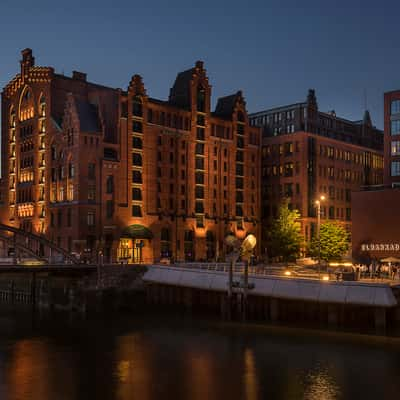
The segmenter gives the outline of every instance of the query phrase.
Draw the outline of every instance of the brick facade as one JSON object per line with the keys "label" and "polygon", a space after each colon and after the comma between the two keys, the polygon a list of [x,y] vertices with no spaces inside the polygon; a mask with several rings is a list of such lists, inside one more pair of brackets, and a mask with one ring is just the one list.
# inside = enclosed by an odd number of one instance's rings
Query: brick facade
{"label": "brick facade", "polygon": [[243,238],[249,232],[259,237],[260,225],[260,129],[249,125],[245,102],[241,92],[218,99],[216,110],[211,111],[211,88],[202,62],[197,62],[193,68],[178,74],[167,101],[149,98],[140,75],[133,76],[126,91],[89,83],[84,73],[76,72],[70,77],[57,74],[49,67],[36,67],[30,48],[22,51],[21,72],[2,91],[2,196],[1,219],[3,223],[44,235],[62,247],[94,261],[101,253],[108,261],[151,262],[165,256],[181,260],[210,260],[224,256],[225,248],[222,238],[230,231]]}

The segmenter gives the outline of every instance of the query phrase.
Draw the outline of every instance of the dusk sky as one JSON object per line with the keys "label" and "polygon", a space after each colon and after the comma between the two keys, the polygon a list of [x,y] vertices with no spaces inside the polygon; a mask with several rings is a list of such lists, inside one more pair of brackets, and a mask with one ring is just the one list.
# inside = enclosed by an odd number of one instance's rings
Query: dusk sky
{"label": "dusk sky", "polygon": [[127,88],[131,76],[136,73],[142,74],[149,96],[166,100],[177,73],[193,66],[196,60],[204,60],[213,90],[213,107],[217,97],[243,89],[249,112],[305,100],[308,88],[315,88],[321,111],[335,110],[339,116],[351,119],[361,119],[366,99],[374,124],[383,128],[383,92],[400,88],[400,0],[375,1],[365,0],[308,1],[288,0],[284,2],[267,0],[229,1],[130,1],[72,0],[61,2],[46,0],[27,1],[1,0],[0,9],[0,87],[4,86],[19,71],[20,49],[32,47],[37,65],[54,66],[57,72],[69,75],[75,69],[87,73],[90,81],[113,87]]}

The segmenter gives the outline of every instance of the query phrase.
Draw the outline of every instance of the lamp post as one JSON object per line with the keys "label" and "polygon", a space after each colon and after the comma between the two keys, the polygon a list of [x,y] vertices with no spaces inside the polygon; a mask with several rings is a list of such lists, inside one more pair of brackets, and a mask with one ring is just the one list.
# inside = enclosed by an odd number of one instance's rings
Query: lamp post
{"label": "lamp post", "polygon": [[319,199],[315,202],[317,209],[317,231],[318,251],[318,277],[320,277],[320,272],[321,254],[321,243],[320,234],[321,214],[321,202],[325,200],[325,196],[321,195]]}

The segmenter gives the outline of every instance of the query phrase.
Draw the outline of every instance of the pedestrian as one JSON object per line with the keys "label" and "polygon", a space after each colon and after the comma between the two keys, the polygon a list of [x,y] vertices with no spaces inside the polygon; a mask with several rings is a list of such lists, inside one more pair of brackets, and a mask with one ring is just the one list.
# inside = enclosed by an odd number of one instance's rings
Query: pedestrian
{"label": "pedestrian", "polygon": [[396,276],[398,271],[397,266],[393,266],[392,269],[391,274],[392,272],[392,280],[395,280]]}

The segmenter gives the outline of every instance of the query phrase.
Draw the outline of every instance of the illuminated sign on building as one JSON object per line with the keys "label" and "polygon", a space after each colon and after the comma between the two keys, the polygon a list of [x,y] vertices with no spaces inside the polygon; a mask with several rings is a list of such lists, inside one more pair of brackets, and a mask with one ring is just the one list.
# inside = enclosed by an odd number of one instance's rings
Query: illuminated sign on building
{"label": "illuminated sign on building", "polygon": [[398,243],[372,243],[370,244],[362,244],[361,247],[361,251],[400,251],[400,244]]}

